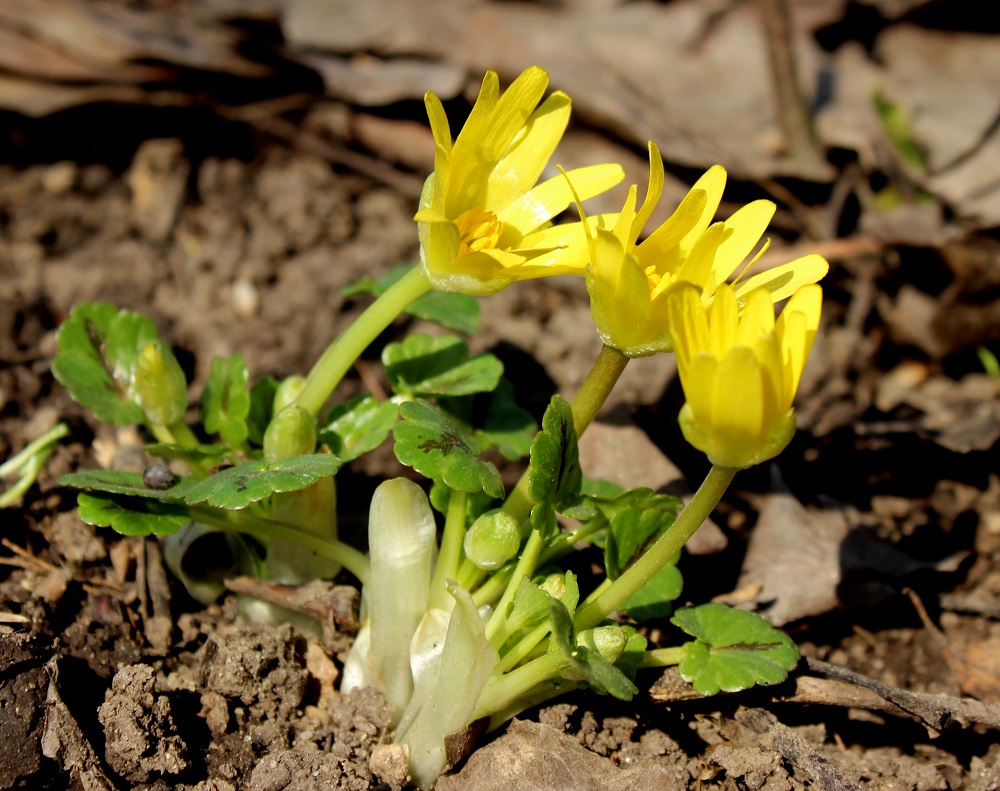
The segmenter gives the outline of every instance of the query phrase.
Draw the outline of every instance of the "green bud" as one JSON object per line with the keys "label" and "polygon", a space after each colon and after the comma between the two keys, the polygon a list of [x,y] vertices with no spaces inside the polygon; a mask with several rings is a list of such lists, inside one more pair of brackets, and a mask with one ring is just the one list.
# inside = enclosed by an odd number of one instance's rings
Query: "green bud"
{"label": "green bud", "polygon": [[317,435],[315,420],[307,410],[296,404],[290,404],[276,414],[265,431],[263,446],[265,461],[271,462],[299,455],[313,453],[316,445]]}
{"label": "green bud", "polygon": [[521,544],[521,536],[518,520],[506,513],[496,509],[480,516],[467,531],[464,540],[465,554],[474,565],[483,570],[494,570],[516,556]]}
{"label": "green bud", "polygon": [[610,664],[614,664],[621,656],[628,642],[628,637],[620,626],[613,625],[594,627],[581,633],[577,637],[578,643],[598,652],[601,657]]}
{"label": "green bud", "polygon": [[539,586],[544,591],[557,600],[561,600],[566,591],[566,582],[563,575],[557,573],[549,575]]}
{"label": "green bud", "polygon": [[179,364],[168,346],[161,340],[155,340],[148,343],[139,351],[133,371],[132,385],[135,400],[142,408],[151,424],[162,426],[169,426],[181,420],[187,407],[187,383]]}
{"label": "green bud", "polygon": [[280,413],[285,407],[294,402],[305,386],[306,382],[306,378],[298,375],[294,375],[286,378],[278,385],[274,397],[272,409],[274,415]]}

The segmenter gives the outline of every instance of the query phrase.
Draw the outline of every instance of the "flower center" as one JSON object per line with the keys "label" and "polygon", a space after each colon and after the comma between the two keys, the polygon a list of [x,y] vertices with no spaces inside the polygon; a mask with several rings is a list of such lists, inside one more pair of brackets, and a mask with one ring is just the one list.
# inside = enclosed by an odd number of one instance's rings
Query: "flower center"
{"label": "flower center", "polygon": [[651,298],[656,298],[670,285],[674,282],[675,278],[669,272],[661,274],[656,271],[655,265],[650,265],[643,270],[648,280]]}
{"label": "flower center", "polygon": [[478,207],[464,212],[454,221],[459,233],[459,247],[456,259],[473,252],[493,249],[497,247],[503,228],[502,222],[490,211]]}

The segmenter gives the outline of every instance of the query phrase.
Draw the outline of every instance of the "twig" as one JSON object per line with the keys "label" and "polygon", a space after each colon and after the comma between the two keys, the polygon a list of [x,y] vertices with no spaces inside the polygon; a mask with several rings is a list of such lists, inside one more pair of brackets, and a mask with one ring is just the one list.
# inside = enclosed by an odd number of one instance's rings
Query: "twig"
{"label": "twig", "polygon": [[736,721],[758,733],[771,742],[774,748],[797,769],[804,773],[817,787],[826,791],[861,791],[861,787],[849,780],[824,757],[813,749],[801,736],[778,720],[772,713],[760,708],[741,708],[734,715]]}
{"label": "twig", "polygon": [[764,26],[777,114],[784,134],[786,151],[790,158],[810,166],[820,166],[824,164],[808,107],[799,87],[797,65],[792,41],[790,12],[786,0],[759,0],[759,7]]}

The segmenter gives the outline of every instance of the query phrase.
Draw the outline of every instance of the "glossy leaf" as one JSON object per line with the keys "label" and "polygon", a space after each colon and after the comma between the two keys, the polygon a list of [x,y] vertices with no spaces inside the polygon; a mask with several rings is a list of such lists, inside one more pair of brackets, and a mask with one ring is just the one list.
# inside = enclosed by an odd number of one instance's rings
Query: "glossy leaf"
{"label": "glossy leaf", "polygon": [[501,477],[495,466],[478,458],[479,449],[474,440],[443,412],[425,401],[416,400],[400,405],[400,414],[403,420],[394,427],[395,446],[394,450],[398,460],[429,478],[441,478],[446,485],[458,490],[472,493],[482,491],[494,498],[502,498],[504,491]]}
{"label": "glossy leaf", "polygon": [[378,402],[372,395],[360,395],[343,404],[334,407],[326,417],[325,425],[320,428],[318,441],[320,446],[325,445],[345,463],[359,457],[380,445],[387,437],[398,417],[398,405],[392,401]]}
{"label": "glossy leaf", "polygon": [[181,477],[174,486],[166,489],[157,489],[146,486],[140,473],[109,470],[89,470],[63,475],[58,480],[60,485],[96,492],[157,500],[167,503],[184,504],[186,496],[198,482],[194,477]]}
{"label": "glossy leaf", "polygon": [[130,392],[131,378],[139,348],[156,339],[155,325],[147,317],[127,311],[119,311],[112,305],[105,303],[84,303],[77,306],[60,328],[57,341],[58,351],[52,363],[53,373],[74,399],[102,421],[122,425],[142,423],[146,417],[143,409],[133,401]]}
{"label": "glossy leaf", "polygon": [[229,446],[238,447],[247,440],[249,434],[247,419],[250,413],[251,398],[248,389],[249,372],[241,354],[235,354],[227,358],[216,357],[212,360],[210,376],[202,393],[202,420],[205,430],[210,434],[218,434]]}
{"label": "glossy leaf", "polygon": [[491,391],[496,387],[503,372],[503,365],[494,355],[484,353],[470,358],[469,349],[461,339],[450,335],[435,337],[419,334],[406,336],[405,341],[387,344],[382,354],[382,361],[394,391],[398,394],[417,396],[459,396]]}
{"label": "glossy leaf", "polygon": [[170,535],[192,520],[187,509],[182,506],[146,499],[130,499],[125,503],[113,495],[82,492],[78,496],[78,515],[83,522],[100,527],[110,527],[120,534],[137,536],[152,535]]}
{"label": "glossy leaf", "polygon": [[508,379],[501,377],[497,385],[491,392],[459,397],[437,399],[441,408],[470,428],[481,447],[495,447],[507,460],[516,461],[528,455],[532,441],[538,429],[537,424],[531,414],[517,405],[513,387]]}
{"label": "glossy leaf", "polygon": [[683,644],[685,656],[679,665],[680,675],[702,695],[713,695],[720,691],[735,692],[757,685],[770,685],[782,682],[799,661],[800,654],[793,641],[757,614],[732,608],[716,603],[710,603],[694,608],[684,608],[677,611],[670,621],[697,640]]}
{"label": "glossy leaf", "polygon": [[678,499],[668,495],[658,494],[647,488],[641,488],[628,491],[606,501],[596,501],[595,505],[609,521],[605,551],[605,561],[608,577],[613,581],[657,538],[672,524],[682,504]]}
{"label": "glossy leaf", "polygon": [[557,394],[552,400],[543,417],[542,430],[535,438],[531,445],[529,475],[529,493],[534,506],[531,513],[531,526],[547,536],[555,532],[557,525],[554,511],[578,504],[582,477],[579,462],[577,437],[570,405]]}
{"label": "glossy leaf", "polygon": [[655,618],[664,618],[670,615],[673,610],[673,602],[680,597],[683,590],[683,577],[675,564],[668,564],[660,569],[620,607],[635,621],[642,622]]}
{"label": "glossy leaf", "polygon": [[270,463],[263,461],[252,461],[220,471],[192,486],[183,498],[188,505],[205,503],[211,506],[231,510],[239,510],[277,493],[299,491],[312,485],[322,478],[335,475],[341,465],[340,458],[330,454],[311,454],[291,457]]}

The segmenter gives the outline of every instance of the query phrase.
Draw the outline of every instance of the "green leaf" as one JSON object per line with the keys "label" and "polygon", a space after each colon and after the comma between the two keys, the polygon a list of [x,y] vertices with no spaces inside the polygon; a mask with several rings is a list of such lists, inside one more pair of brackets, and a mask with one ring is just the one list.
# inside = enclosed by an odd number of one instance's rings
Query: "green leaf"
{"label": "green leaf", "polygon": [[60,328],[57,341],[58,350],[52,364],[52,372],[75,400],[104,422],[124,425],[142,423],[146,417],[143,409],[132,400],[130,389],[132,375],[139,349],[157,338],[155,327],[149,318],[129,311],[119,311],[109,303],[84,303],[77,306]]}
{"label": "green leaf", "polygon": [[440,478],[451,488],[471,493],[482,491],[494,498],[503,498],[504,491],[500,474],[494,465],[476,458],[480,450],[474,440],[443,412],[422,399],[401,404],[399,412],[403,420],[396,425],[393,431],[395,439],[394,451],[398,460],[429,478]]}
{"label": "green leaf", "polygon": [[320,429],[318,440],[320,445],[325,445],[345,463],[373,450],[385,440],[398,418],[398,405],[391,401],[379,402],[371,395],[360,395],[343,404],[334,407],[326,417],[326,425]]}
{"label": "green leaf", "polygon": [[670,620],[688,634],[698,639],[682,646],[685,656],[679,664],[679,674],[703,696],[713,695],[720,691],[737,692],[756,685],[770,685],[782,682],[799,661],[800,654],[793,641],[757,614],[731,608],[715,602],[693,608],[682,608]]}
{"label": "green leaf", "polygon": [[608,578],[614,581],[654,541],[672,524],[683,503],[670,495],[658,494],[647,488],[640,488],[627,491],[607,501],[593,501],[595,505],[609,521],[605,550],[605,561]]}
{"label": "green leaf", "polygon": [[[466,521],[469,525],[490,509],[496,506],[497,499],[481,491],[466,494]],[[453,490],[446,485],[441,479],[434,479],[428,496],[433,508],[442,515],[447,515],[449,503]]]}
{"label": "green leaf", "polygon": [[592,636],[586,632],[581,634],[579,642],[574,633],[571,614],[561,602],[550,598],[550,616],[552,623],[552,637],[549,650],[559,652],[567,659],[568,667],[563,674],[566,678],[584,682],[600,694],[610,694],[622,700],[630,700],[639,691],[628,677],[620,670],[603,658],[597,648],[586,644]]}
{"label": "green leaf", "polygon": [[[479,303],[475,298],[467,295],[431,291],[415,300],[406,308],[405,313],[438,324],[448,329],[468,335],[475,335],[478,330],[480,311]],[[393,269],[377,280],[368,277],[364,277],[342,290],[342,295],[348,297],[368,293],[379,296],[411,270],[410,266],[401,266]]]}
{"label": "green leaf", "polygon": [[927,159],[925,151],[913,136],[912,127],[906,112],[899,104],[887,99],[880,89],[876,89],[872,96],[872,101],[887,136],[902,158],[917,168],[920,172],[926,172],[927,166]]}
{"label": "green leaf", "polygon": [[403,342],[387,344],[382,354],[382,361],[395,394],[418,396],[458,396],[490,391],[495,388],[503,372],[503,364],[492,354],[481,354],[470,358],[468,346],[460,339],[450,335],[435,337],[419,334],[406,336]]}
{"label": "green leaf", "polygon": [[273,416],[274,399],[279,387],[279,381],[272,377],[266,377],[252,384],[250,391],[250,404],[247,419],[248,439],[257,446],[262,446],[267,428]]}
{"label": "green leaf", "polygon": [[173,461],[182,461],[190,467],[193,464],[203,464],[209,466],[219,465],[224,459],[228,459],[235,464],[242,454],[235,453],[232,448],[227,445],[217,444],[202,444],[192,447],[171,443],[155,443],[144,446],[144,450],[152,456]]}
{"label": "green leaf", "polygon": [[579,462],[577,439],[572,413],[569,405],[561,396],[555,395],[543,417],[541,432],[537,434],[531,446],[529,473],[529,495],[535,505],[531,512],[531,524],[533,529],[540,530],[545,537],[555,532],[557,525],[554,511],[578,505],[582,478]]}
{"label": "green leaf", "polygon": [[251,398],[248,390],[249,372],[241,354],[234,354],[228,358],[216,357],[212,360],[210,375],[202,394],[202,420],[205,430],[210,434],[218,434],[230,447],[239,447],[247,440],[249,433],[247,419],[250,413]]}
{"label": "green leaf", "polygon": [[252,461],[220,471],[192,486],[183,499],[190,505],[205,503],[211,506],[228,510],[239,510],[277,493],[292,492],[307,488],[323,478],[335,475],[341,465],[341,459],[331,454],[308,454],[283,459],[269,463],[264,461]]}
{"label": "green leaf", "polygon": [[146,498],[179,505],[183,504],[188,493],[198,483],[197,479],[190,477],[181,477],[175,485],[167,489],[157,489],[148,487],[144,484],[142,475],[137,473],[109,470],[90,470],[63,475],[58,479],[59,485],[93,491],[142,498]]}
{"label": "green leaf", "polygon": [[438,404],[443,410],[470,427],[481,447],[495,447],[508,460],[515,461],[527,456],[538,427],[531,414],[517,405],[512,384],[502,376],[495,389],[488,393],[452,398],[438,398]]}
{"label": "green leaf", "polygon": [[129,499],[126,505],[113,495],[82,492],[78,496],[78,515],[83,522],[100,527],[109,527],[124,535],[142,536],[151,534],[160,535],[170,535],[192,520],[190,513],[184,507],[147,499]]}
{"label": "green leaf", "polygon": [[683,578],[676,566],[671,563],[661,568],[637,591],[620,607],[635,621],[642,622],[655,618],[664,618],[670,615],[673,610],[673,602],[680,596],[683,589]]}

